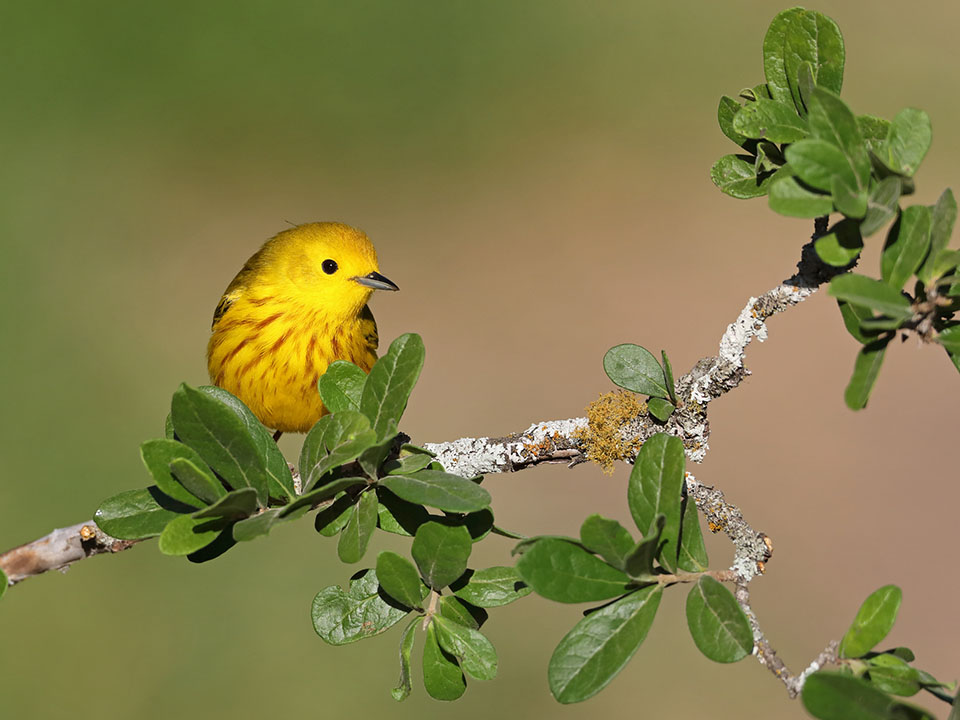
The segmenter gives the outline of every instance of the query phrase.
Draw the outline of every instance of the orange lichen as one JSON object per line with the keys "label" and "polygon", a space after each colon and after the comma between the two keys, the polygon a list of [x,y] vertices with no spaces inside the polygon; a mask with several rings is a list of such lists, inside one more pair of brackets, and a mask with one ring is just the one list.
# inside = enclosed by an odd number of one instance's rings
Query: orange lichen
{"label": "orange lichen", "polygon": [[647,413],[646,403],[640,401],[636,394],[624,391],[615,391],[610,393],[603,394],[587,408],[588,426],[575,432],[575,436],[581,441],[583,451],[589,459],[599,464],[606,474],[612,474],[616,460],[634,459],[643,441],[636,439],[627,441],[623,439],[621,431],[624,426]]}
{"label": "orange lichen", "polygon": [[725,521],[721,522],[710,520],[708,523],[708,528],[711,532],[715,534],[721,531],[727,526]]}
{"label": "orange lichen", "polygon": [[539,442],[524,442],[523,446],[523,450],[530,454],[529,457],[534,458],[538,458],[547,455],[551,452],[556,449],[559,433],[554,433]]}

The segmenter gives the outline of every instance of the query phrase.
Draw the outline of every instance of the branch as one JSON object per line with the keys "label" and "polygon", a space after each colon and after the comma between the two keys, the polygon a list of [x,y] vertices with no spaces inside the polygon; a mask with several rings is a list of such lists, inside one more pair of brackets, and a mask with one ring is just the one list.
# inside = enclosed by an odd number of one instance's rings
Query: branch
{"label": "branch", "polygon": [[[623,440],[638,444],[657,432],[668,432],[682,439],[689,459],[700,463],[708,450],[709,426],[705,412],[709,403],[737,387],[749,373],[744,366],[745,349],[755,337],[761,342],[767,338],[766,320],[804,301],[831,277],[846,269],[826,266],[817,258],[812,242],[804,247],[797,273],[758,298],[752,298],[721,338],[718,356],[703,359],[677,381],[678,407],[665,424],[658,424],[645,415],[637,416],[620,430]],[[588,418],[581,418],[536,423],[520,433],[498,438],[464,438],[450,442],[425,444],[447,471],[465,477],[494,473],[513,472],[544,463],[564,462],[572,466],[588,460],[582,432],[588,428]],[[727,502],[720,490],[701,484],[689,472],[686,477],[686,490],[706,519],[711,532],[724,532],[735,546],[734,559],[730,571],[721,571],[723,579],[737,582],[737,599],[753,627],[757,659],[784,681],[792,697],[798,693],[806,676],[825,663],[835,660],[835,645],[829,646],[800,677],[791,674],[769,645],[749,604],[748,583],[763,571],[772,554],[772,541],[748,525],[738,507]],[[136,543],[107,537],[91,521],[55,531],[45,537],[0,555],[0,565],[12,583],[54,569],[66,569],[71,563],[96,554],[122,551]],[[826,231],[826,219],[818,219],[814,239]]]}
{"label": "branch", "polygon": [[[826,265],[817,257],[812,240],[802,250],[796,273],[758,298],[751,297],[735,321],[728,326],[720,341],[718,355],[702,359],[677,381],[678,408],[664,425],[643,414],[622,428],[622,439],[625,444],[639,445],[655,433],[666,432],[681,438],[691,461],[701,463],[709,447],[710,428],[707,419],[707,405],[737,387],[750,372],[743,366],[746,349],[755,337],[760,343],[767,339],[766,320],[803,302],[833,277],[848,270]],[[467,477],[492,473],[514,472],[543,463],[565,462],[575,465],[588,459],[582,436],[588,425],[587,418],[579,417],[566,420],[535,423],[522,432],[495,438],[466,438],[444,443],[425,443],[424,447],[434,453],[447,471]],[[818,217],[813,240],[826,232],[826,220]]]}
{"label": "branch", "polygon": [[818,655],[800,675],[793,675],[776,653],[760,628],[759,622],[750,604],[749,590],[746,583],[738,583],[734,594],[738,603],[748,618],[754,637],[754,655],[760,664],[767,668],[784,683],[791,698],[795,698],[801,691],[808,676],[828,664],[833,664],[837,662],[837,650],[839,643],[833,640]]}
{"label": "branch", "polygon": [[66,571],[72,563],[94,555],[105,553],[115,553],[130,548],[139,541],[116,539],[102,532],[92,520],[56,530],[41,538],[10,550],[0,555],[0,566],[8,577],[9,585],[13,585],[27,578],[53,570]]}

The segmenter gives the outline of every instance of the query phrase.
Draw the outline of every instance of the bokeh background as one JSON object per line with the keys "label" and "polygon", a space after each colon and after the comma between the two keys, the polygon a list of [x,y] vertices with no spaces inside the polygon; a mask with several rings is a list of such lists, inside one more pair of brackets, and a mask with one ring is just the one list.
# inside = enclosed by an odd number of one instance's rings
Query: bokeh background
{"label": "bokeh background", "polygon": [[[773,216],[762,202],[722,197],[707,178],[711,162],[732,148],[715,125],[716,100],[762,80],[760,41],[779,4],[744,0],[713,2],[225,2],[87,2],[4,3],[0,13],[2,283],[0,546],[7,548],[90,517],[102,498],[147,482],[137,454],[140,441],[161,435],[170,395],[180,381],[205,383],[204,349],[212,311],[225,285],[258,245],[291,222],[342,220],[366,229],[378,246],[382,269],[403,291],[372,300],[384,343],[406,330],[423,334],[429,356],[403,426],[419,442],[508,433],[535,421],[575,416],[609,384],[599,362],[607,347],[627,340],[669,350],[678,373],[715,350],[720,335],[746,302],[791,274],[810,223]],[[0,701],[5,717],[46,718],[93,712],[102,719],[329,715],[413,717],[453,710],[465,718],[532,717],[804,717],[777,681],[751,659],[731,668],[701,658],[683,625],[683,588],[668,592],[657,622],[637,657],[604,693],[583,706],[559,707],[548,694],[545,667],[554,645],[579,617],[579,609],[530,599],[494,613],[486,629],[501,654],[501,677],[473,683],[454,709],[432,702],[419,685],[403,705],[392,701],[398,631],[346,648],[329,648],[312,633],[308,611],[313,594],[357,570],[337,563],[333,544],[301,521],[203,567],[160,555],[151,543],[28,582],[9,591],[0,608]],[[889,643],[913,646],[920,665],[946,681],[960,674],[956,519],[957,376],[942,350],[909,342],[892,349],[868,410],[854,415],[841,398],[856,349],[830,299],[820,295],[770,324],[770,340],[747,353],[753,378],[711,408],[712,449],[696,476],[721,487],[776,544],[767,575],[754,584],[755,607],[775,647],[795,670],[844,630],[867,593],[890,581],[904,588],[904,604]],[[856,111],[891,116],[904,106],[924,107],[934,120],[934,146],[919,176],[917,199],[929,203],[960,178],[960,70],[954,60],[959,5],[935,1],[858,3],[835,0],[816,6],[839,21],[848,45],[845,97]],[[530,533],[575,533],[584,515],[599,512],[625,520],[625,467],[611,477],[585,465],[488,478],[500,524]],[[492,539],[477,550],[477,565],[508,563],[509,543]],[[712,560],[721,567],[731,554],[723,539],[711,539]],[[880,238],[873,238],[864,263],[876,268]],[[285,437],[282,446],[293,458],[300,438]],[[384,547],[404,547],[377,537],[368,558]]]}

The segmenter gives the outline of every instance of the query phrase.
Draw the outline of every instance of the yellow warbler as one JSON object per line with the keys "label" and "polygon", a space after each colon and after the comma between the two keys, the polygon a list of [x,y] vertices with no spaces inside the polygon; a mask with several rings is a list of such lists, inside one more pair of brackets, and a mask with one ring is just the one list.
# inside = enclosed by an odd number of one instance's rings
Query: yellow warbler
{"label": "yellow warbler", "polygon": [[368,372],[377,358],[378,336],[375,320],[367,304],[374,289],[397,290],[398,286],[379,273],[376,251],[365,233],[345,225],[330,222],[305,224],[283,231],[268,241],[246,263],[227,288],[215,310],[207,354],[209,375],[213,383],[239,397],[266,426],[280,431],[305,432],[325,413],[316,384],[331,362],[339,359],[348,360]]}

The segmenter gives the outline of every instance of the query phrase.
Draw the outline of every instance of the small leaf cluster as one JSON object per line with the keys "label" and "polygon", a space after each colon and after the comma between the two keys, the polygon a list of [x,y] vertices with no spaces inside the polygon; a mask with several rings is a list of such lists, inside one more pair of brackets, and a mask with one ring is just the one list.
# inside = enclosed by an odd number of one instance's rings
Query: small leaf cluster
{"label": "small leaf cluster", "polygon": [[424,686],[430,696],[440,700],[456,700],[466,691],[466,675],[479,680],[493,679],[497,673],[498,659],[493,645],[479,630],[489,617],[486,609],[505,605],[531,593],[514,568],[505,566],[475,570],[467,567],[473,544],[485,537],[488,530],[455,517],[427,520],[416,529],[411,549],[413,562],[394,552],[384,551],[378,555],[375,568],[366,569],[354,575],[346,591],[338,586],[325,587],[314,599],[312,617],[316,633],[329,644],[342,645],[380,634],[412,614],[400,638],[400,680],[392,695],[398,701],[407,698],[412,690],[411,667],[417,624],[424,631],[422,666]]}
{"label": "small leaf cluster", "polygon": [[[948,189],[934,207],[900,205],[901,198],[914,192],[914,177],[932,142],[930,118],[921,110],[906,107],[890,121],[869,115],[856,115],[840,97],[846,53],[839,28],[833,20],[818,12],[796,7],[779,13],[768,28],[763,45],[765,83],[740,92],[741,103],[729,96],[721,97],[717,119],[724,134],[741,148],[739,153],[723,156],[711,169],[712,180],[724,192],[739,199],[767,195],[771,210],[790,217],[817,218],[839,213],[840,218],[814,241],[814,249],[821,260],[839,273],[857,263],[866,239],[892,221],[883,250],[880,279],[844,274],[834,277],[829,292],[838,299],[846,328],[862,345],[844,400],[854,410],[865,406],[882,363],[886,347],[899,330],[916,330],[925,341],[939,341],[960,370],[960,324],[953,319],[960,306],[960,250],[947,249],[956,215],[956,202]],[[913,276],[917,278],[911,293],[903,290]]]}
{"label": "small leaf cluster", "polygon": [[627,501],[634,523],[643,536],[638,541],[618,521],[591,514],[582,524],[579,538],[548,536],[523,540],[514,551],[520,555],[516,567],[521,579],[542,597],[562,603],[602,602],[607,603],[589,611],[560,642],[549,661],[548,676],[551,692],[561,704],[587,700],[608,685],[640,647],[653,623],[665,586],[682,580],[697,581],[687,598],[688,627],[698,648],[709,658],[722,663],[740,660],[753,650],[753,637],[748,621],[729,589],[705,573],[708,561],[695,504],[685,496],[684,472],[685,454],[680,439],[660,432],[647,440],[638,454],[628,484]]}
{"label": "small leaf cluster", "polygon": [[649,396],[647,407],[649,414],[661,423],[665,423],[676,408],[678,402],[675,389],[672,367],[665,351],[661,352],[663,365],[646,349],[638,345],[626,343],[614,347],[607,351],[603,359],[604,371],[613,383],[625,389]]}
{"label": "small leaf cluster", "polygon": [[181,386],[174,394],[165,438],[145,441],[140,448],[143,461],[156,484],[144,489],[125,492],[104,501],[94,517],[101,530],[114,537],[135,540],[158,536],[161,552],[201,561],[216,557],[236,543],[266,535],[276,523],[297,518],[316,507],[323,507],[316,520],[317,529],[326,536],[339,533],[338,554],[345,563],[361,560],[374,528],[407,535],[427,512],[423,504],[457,513],[481,511],[489,506],[490,496],[477,483],[445,473],[428,452],[400,441],[398,424],[424,362],[424,346],[418,335],[409,334],[398,337],[368,375],[348,362],[335,362],[318,383],[321,396],[331,413],[322,417],[306,436],[300,457],[298,486],[287,463],[269,432],[240,400],[221,388]]}
{"label": "small leaf cluster", "polygon": [[893,696],[910,697],[924,690],[949,703],[957,688],[937,681],[932,675],[911,665],[916,656],[908,647],[897,647],[877,652],[873,649],[887,636],[895,621],[903,596],[898,586],[888,585],[877,589],[864,601],[839,645],[840,671],[818,671],[806,679],[802,694],[804,706],[810,714],[823,720],[888,720],[908,718],[933,718],[928,711],[900,700]]}

